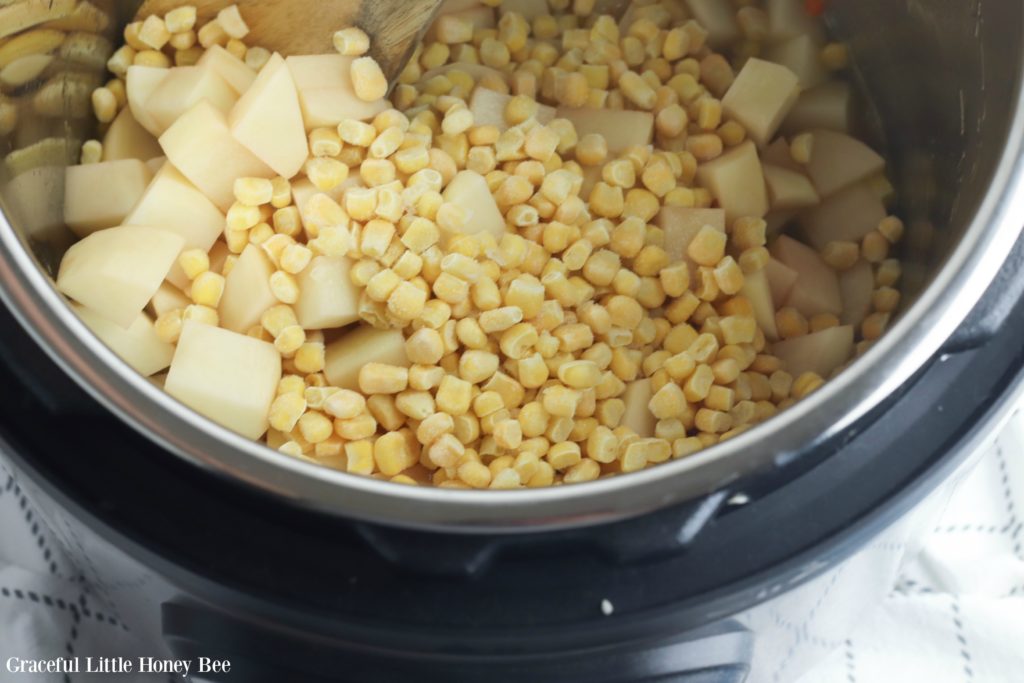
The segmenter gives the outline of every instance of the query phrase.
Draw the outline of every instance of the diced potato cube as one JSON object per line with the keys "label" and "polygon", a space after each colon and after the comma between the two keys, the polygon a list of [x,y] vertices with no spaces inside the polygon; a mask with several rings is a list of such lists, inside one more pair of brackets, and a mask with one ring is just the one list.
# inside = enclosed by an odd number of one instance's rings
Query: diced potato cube
{"label": "diced potato cube", "polygon": [[262,248],[249,244],[243,251],[226,279],[224,291],[219,306],[220,323],[222,327],[235,332],[244,333],[254,326],[259,324],[262,316],[267,310],[278,303],[270,287],[269,281],[276,268]]}
{"label": "diced potato cube", "polygon": [[358,376],[362,367],[370,362],[405,367],[410,365],[405,350],[405,340],[400,330],[380,330],[366,326],[359,326],[327,346],[326,351],[324,373],[330,385],[344,389],[359,390]]}
{"label": "diced potato cube", "polygon": [[810,161],[807,166],[807,172],[822,198],[831,196],[840,190],[882,171],[885,167],[884,159],[864,143],[846,134],[827,130],[818,130],[813,132],[813,143]]}
{"label": "diced potato cube", "polygon": [[442,228],[442,237],[446,242],[457,235],[471,235],[485,232],[500,238],[505,232],[505,221],[493,197],[483,176],[473,171],[460,171],[448,185],[443,192],[444,201],[458,205],[466,211],[466,220],[462,230],[457,233],[452,233]]}
{"label": "diced potato cube", "polygon": [[714,48],[722,48],[731,45],[736,42],[739,36],[739,28],[735,20],[735,11],[731,5],[720,0],[686,0],[686,5],[696,20],[708,33],[707,42]]}
{"label": "diced potato cube", "polygon": [[[469,108],[473,115],[475,126],[492,125],[503,131],[510,127],[505,117],[506,106],[513,96],[481,87],[476,87],[469,102]],[[536,117],[539,123],[546,124],[556,117],[556,109],[540,103]],[[460,68],[464,65],[459,64],[454,66]]]}
{"label": "diced potato cube", "polygon": [[96,231],[121,225],[126,217],[142,196],[152,177],[150,170],[142,161],[131,159],[66,167],[64,219],[69,228],[80,237],[84,237]]}
{"label": "diced potato cube", "polygon": [[256,77],[256,72],[242,61],[219,45],[214,45],[207,49],[198,62],[197,66],[209,66],[225,80],[238,95],[242,95],[249,89]]}
{"label": "diced potato cube", "polygon": [[782,361],[782,368],[795,377],[807,372],[814,372],[825,379],[829,379],[835,370],[844,364],[852,357],[854,348],[854,327],[847,325],[827,329],[804,336],[778,342],[773,345],[771,352]]}
{"label": "diced potato cube", "polygon": [[781,129],[783,133],[788,135],[797,134],[808,130],[823,129],[846,133],[850,130],[853,113],[853,95],[851,86],[846,81],[831,81],[813,89],[802,92],[796,103],[783,123]]}
{"label": "diced potato cube", "polygon": [[703,209],[683,207],[664,206],[655,221],[664,232],[664,248],[668,255],[671,263],[686,259],[690,264],[692,277],[696,272],[696,266],[686,254],[690,243],[703,226],[708,225],[724,233],[726,224],[725,213],[723,209]]}
{"label": "diced potato cube", "polygon": [[797,100],[800,88],[796,74],[784,66],[752,57],[746,63],[721,101],[724,113],[744,126],[750,138],[759,145],[765,145],[770,141]]}
{"label": "diced potato cube", "polygon": [[762,167],[772,211],[779,210],[799,209],[814,206],[820,203],[820,199],[811,182],[804,174],[776,166],[766,164]]}
{"label": "diced potato cube", "polygon": [[617,155],[634,145],[650,145],[653,133],[654,119],[652,113],[639,111],[583,108],[560,108],[557,113],[558,117],[567,119],[574,124],[578,137],[582,138],[589,134],[599,134],[604,136],[610,157]]}
{"label": "diced potato cube", "polygon": [[781,262],[797,272],[797,279],[784,305],[794,307],[807,317],[821,313],[842,314],[842,302],[836,273],[823,262],[818,253],[807,246],[785,235],[779,237],[772,246],[772,255]]}
{"label": "diced potato cube", "polygon": [[208,102],[200,102],[175,122],[160,138],[160,143],[171,163],[222,211],[226,212],[235,201],[233,190],[234,180],[243,177],[273,178],[276,173],[232,136],[223,114]]}
{"label": "diced potato cube", "polygon": [[175,351],[174,346],[161,340],[155,331],[152,320],[142,312],[127,329],[114,324],[87,308],[78,304],[73,304],[72,308],[93,333],[125,362],[135,370],[144,376],[151,376],[160,372],[169,367]]}
{"label": "diced potato cube", "polygon": [[59,270],[57,286],[62,293],[123,328],[129,328],[159,288],[182,249],[183,241],[179,235],[150,227],[124,226],[95,232],[74,245],[66,252]]}
{"label": "diced potato cube", "polygon": [[805,172],[804,167],[793,159],[790,149],[790,145],[784,138],[780,137],[761,150],[760,156],[763,166],[771,165],[795,172],[801,173]]}
{"label": "diced potato cube", "polygon": [[775,318],[776,309],[772,295],[771,285],[765,271],[761,270],[753,273],[747,273],[744,277],[744,284],[740,294],[749,300],[754,310],[755,319],[767,338],[772,341],[779,339]]}
{"label": "diced potato cube", "polygon": [[842,190],[826,199],[820,205],[805,212],[800,218],[801,227],[809,243],[819,250],[824,248],[830,241],[851,241],[858,242],[866,235],[877,227],[879,223],[887,214],[884,204],[872,187],[867,182],[861,182]]}
{"label": "diced potato cube", "polygon": [[765,7],[769,22],[768,41],[774,43],[794,38],[802,34],[807,34],[819,39],[824,31],[818,21],[806,12],[805,0],[766,0]]}
{"label": "diced potato cube", "polygon": [[103,140],[103,161],[115,161],[123,159],[136,159],[147,161],[163,155],[157,139],[138,123],[132,113],[130,107],[125,107],[112,123]]}
{"label": "diced potato cube", "polygon": [[243,335],[189,320],[183,328],[165,385],[166,392],[194,410],[225,427],[251,439],[258,439],[267,431],[269,410],[282,374],[280,355],[272,344]]}
{"label": "diced potato cube", "polygon": [[741,216],[762,218],[768,211],[768,199],[761,165],[754,143],[748,140],[710,162],[700,165],[697,174],[697,180],[700,185],[708,189],[726,214],[726,220],[730,222]]}
{"label": "diced potato cube", "polygon": [[775,259],[771,258],[765,267],[764,272],[769,284],[772,296],[773,302],[777,302],[776,309],[780,308],[783,302],[787,300],[795,285],[799,274],[794,270],[786,265]]}
{"label": "diced potato cube", "polygon": [[843,305],[843,311],[840,319],[843,324],[859,327],[865,318],[871,313],[873,292],[875,288],[875,279],[873,269],[870,263],[862,259],[850,269],[839,274],[839,283]]}
{"label": "diced potato cube", "polygon": [[[184,249],[198,248],[208,251],[225,229],[226,218],[209,199],[193,185],[170,162],[165,162],[138,202],[124,221],[124,225],[140,225],[160,228],[180,235],[184,240]],[[168,276],[176,286],[183,288],[188,287],[188,280],[176,261]]]}
{"label": "diced potato cube", "polygon": [[162,131],[156,120],[151,117],[146,106],[148,99],[168,76],[171,70],[163,68],[134,65],[129,67],[126,77],[126,90],[128,105],[137,122],[152,135],[159,136]]}
{"label": "diced potato cube", "polygon": [[369,120],[391,105],[386,99],[370,102],[363,101],[355,94],[350,75],[350,67],[354,57],[337,54],[321,55],[289,56],[286,61],[297,89],[307,131],[321,127],[335,127],[344,119]]}
{"label": "diced potato cube", "polygon": [[300,171],[309,155],[309,151],[302,114],[296,89],[284,59],[276,52],[264,67],[250,88],[239,100],[229,117],[229,124],[234,137],[278,174],[289,179]]}
{"label": "diced potato cube", "polygon": [[179,118],[199,102],[204,101],[212,105],[226,116],[238,99],[238,95],[218,73],[209,67],[188,66],[172,68],[169,74],[154,91],[145,104],[148,116],[158,127],[158,135],[162,134]]}
{"label": "diced potato cube", "polygon": [[150,301],[147,309],[154,318],[158,318],[165,313],[177,309],[183,309],[193,303],[189,297],[180,289],[169,282],[165,281],[161,285]]}
{"label": "diced potato cube", "polygon": [[166,156],[161,155],[153,158],[145,162],[150,171],[155,175],[160,171],[167,162]]}
{"label": "diced potato cube", "polygon": [[642,438],[649,438],[655,435],[656,420],[648,406],[653,395],[651,379],[643,379],[630,382],[621,398],[625,404],[626,409],[620,424],[633,430]]}
{"label": "diced potato cube", "polygon": [[294,307],[299,324],[306,329],[331,329],[345,326],[358,320],[359,290],[350,279],[351,261],[346,257],[333,258],[320,256],[313,259],[307,267],[298,277],[300,296]]}
{"label": "diced potato cube", "polygon": [[801,90],[808,90],[821,84],[828,79],[828,74],[821,62],[820,58],[821,44],[808,34],[802,34],[778,44],[768,49],[762,57],[766,60],[784,66],[797,76]]}

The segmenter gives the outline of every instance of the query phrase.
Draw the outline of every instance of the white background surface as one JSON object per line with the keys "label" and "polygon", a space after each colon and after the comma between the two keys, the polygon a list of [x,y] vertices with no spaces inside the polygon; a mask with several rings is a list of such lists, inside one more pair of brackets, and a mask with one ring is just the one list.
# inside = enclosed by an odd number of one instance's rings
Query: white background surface
{"label": "white background surface", "polygon": [[[1024,419],[1018,414],[979,465],[959,486],[940,522],[924,540],[924,553],[906,568],[888,596],[822,664],[796,682],[787,677],[784,666],[774,674],[775,683],[1017,683],[1024,680]],[[27,676],[8,674],[3,665],[9,657],[46,659],[71,655],[101,657],[151,655],[154,647],[135,642],[127,625],[97,605],[105,603],[81,584],[76,568],[47,531],[0,457],[0,681],[74,683],[85,680],[146,681],[183,680],[160,676]],[[811,625],[794,635],[792,647],[817,641]]]}

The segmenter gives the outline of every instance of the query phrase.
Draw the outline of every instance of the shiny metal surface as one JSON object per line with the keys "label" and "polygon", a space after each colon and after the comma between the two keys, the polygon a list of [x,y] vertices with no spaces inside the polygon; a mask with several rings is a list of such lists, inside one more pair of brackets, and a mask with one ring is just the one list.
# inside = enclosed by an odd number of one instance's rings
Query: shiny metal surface
{"label": "shiny metal surface", "polygon": [[202,419],[129,370],[87,331],[68,309],[43,266],[52,267],[67,239],[53,218],[60,213],[59,171],[41,172],[36,182],[3,179],[7,219],[0,224],[0,295],[34,337],[64,369],[110,409],[163,446],[211,472],[241,479],[282,497],[323,511],[408,526],[516,530],[594,523],[634,515],[705,494],[747,473],[786,459],[851,424],[903,384],[937,352],[985,291],[1024,225],[1024,118],[1021,113],[1023,7],[1018,3],[977,0],[831,0],[827,19],[835,34],[850,41],[865,94],[876,112],[908,225],[904,289],[916,296],[888,335],[852,367],[809,398],[768,423],[698,455],[628,476],[548,490],[481,492],[411,488],[346,475],[284,457]]}

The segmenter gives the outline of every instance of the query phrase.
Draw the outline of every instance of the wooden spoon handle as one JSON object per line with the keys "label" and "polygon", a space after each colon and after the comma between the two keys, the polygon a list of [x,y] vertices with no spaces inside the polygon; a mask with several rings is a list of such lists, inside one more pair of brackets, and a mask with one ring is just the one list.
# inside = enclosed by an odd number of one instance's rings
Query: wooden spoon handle
{"label": "wooden spoon handle", "polygon": [[[356,25],[371,35],[371,53],[391,80],[398,74],[428,26],[442,0],[200,0],[196,3],[200,22],[212,19],[222,8],[237,3],[252,32],[245,40],[249,45],[259,45],[285,55],[329,53],[333,51],[332,36],[337,29]],[[152,14],[163,15],[182,4],[183,0],[145,0],[137,14],[140,19]]]}

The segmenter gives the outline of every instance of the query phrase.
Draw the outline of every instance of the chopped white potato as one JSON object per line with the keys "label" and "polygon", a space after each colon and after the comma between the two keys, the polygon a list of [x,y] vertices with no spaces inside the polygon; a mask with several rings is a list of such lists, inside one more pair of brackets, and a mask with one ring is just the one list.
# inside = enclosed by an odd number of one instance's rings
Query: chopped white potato
{"label": "chopped white potato", "polygon": [[843,324],[859,327],[866,317],[871,313],[873,305],[872,298],[875,288],[875,278],[873,269],[870,263],[862,259],[850,269],[839,274],[839,283],[843,304],[843,311],[840,319]]}
{"label": "chopped white potato", "polygon": [[130,159],[66,167],[64,219],[67,226],[81,238],[96,231],[121,225],[126,217],[142,196],[152,177],[150,170],[142,161]]}
{"label": "chopped white potato", "polygon": [[157,136],[162,132],[161,126],[150,116],[146,106],[148,99],[170,73],[170,69],[136,65],[128,67],[126,79],[126,89],[128,105],[137,122],[152,135]]}
{"label": "chopped white potato", "polygon": [[723,111],[729,117],[734,119],[746,129],[750,138],[759,145],[765,145],[772,139],[783,121],[796,102],[800,91],[797,75],[784,66],[752,57],[747,61],[722,100]]}
{"label": "chopped white potato", "polygon": [[233,189],[235,180],[244,177],[272,178],[276,173],[232,136],[224,115],[208,102],[200,102],[181,117],[160,137],[160,143],[171,163],[221,210],[226,212],[235,201]]}
{"label": "chopped white potato", "polygon": [[760,151],[760,157],[764,166],[770,165],[799,173],[805,173],[805,168],[793,159],[790,146],[786,139],[779,137]]}
{"label": "chopped white potato", "polygon": [[194,410],[223,426],[251,439],[259,439],[268,429],[268,414],[282,374],[280,355],[273,345],[257,339],[193,321],[188,321],[184,324],[165,385],[166,392]]}
{"label": "chopped white potato", "polygon": [[622,398],[627,410],[621,419],[621,425],[631,428],[642,438],[648,438],[654,436],[657,421],[648,406],[653,394],[650,378],[634,381],[628,384]]}
{"label": "chopped white potato", "polygon": [[768,340],[773,341],[778,339],[778,333],[775,319],[776,307],[773,300],[771,284],[764,270],[744,274],[744,283],[740,293],[748,299],[753,307],[756,320]]}
{"label": "chopped white potato", "polygon": [[147,310],[152,314],[155,319],[166,313],[178,309],[183,309],[193,303],[189,297],[180,289],[171,283],[166,281],[161,284],[161,285],[150,301]]}
{"label": "chopped white potato", "polygon": [[686,5],[698,23],[708,32],[707,41],[710,46],[721,49],[736,41],[739,36],[739,28],[735,19],[735,9],[728,3],[717,0],[685,0]]}
{"label": "chopped white potato", "polygon": [[144,105],[147,112],[147,117],[155,123],[158,128],[158,136],[164,132],[186,112],[201,101],[207,102],[226,115],[239,99],[234,89],[214,70],[207,66],[172,67],[167,76],[152,93]]}
{"label": "chopped white potato", "polygon": [[346,257],[328,257],[320,256],[314,258],[306,268],[297,278],[300,296],[294,307],[299,324],[305,329],[316,330],[342,327],[359,320],[358,310],[360,291],[352,282],[349,274],[352,262]]}
{"label": "chopped white potato", "polygon": [[764,269],[772,295],[773,302],[777,302],[775,308],[780,308],[788,298],[798,278],[798,272],[774,258],[770,258]]}
{"label": "chopped white potato", "polygon": [[57,280],[57,287],[64,294],[121,327],[128,328],[143,310],[161,285],[183,246],[183,238],[173,233],[149,227],[125,226],[95,232],[72,246],[63,257]]}
{"label": "chopped white potato", "polygon": [[868,183],[862,182],[851,186],[825,199],[820,206],[810,209],[800,217],[800,224],[809,243],[817,249],[823,249],[830,241],[851,241],[858,242],[866,235],[877,228],[878,224],[887,214],[885,206],[875,190]]}
{"label": "chopped white potato", "polygon": [[[691,263],[691,269],[694,265],[687,255],[687,250],[690,243],[703,226],[708,225],[723,233],[726,231],[725,211],[721,209],[701,209],[695,208],[666,206],[661,209],[656,220],[658,225],[664,232],[664,248],[668,255],[671,264],[685,259]],[[695,272],[691,270],[691,277]]]}
{"label": "chopped white potato", "polygon": [[198,61],[197,66],[209,66],[225,80],[240,97],[249,89],[256,77],[256,72],[242,61],[219,45],[212,45]]}
{"label": "chopped white potato", "polygon": [[761,218],[766,214],[769,208],[763,173],[757,150],[753,142],[747,141],[735,147],[713,161],[698,166],[697,179],[700,185],[708,189],[726,213],[726,220],[730,222],[744,216]]}
{"label": "chopped white potato", "polygon": [[344,389],[359,390],[358,378],[361,368],[368,363],[375,363],[405,367],[411,365],[406,355],[404,336],[400,330],[380,330],[366,326],[359,326],[326,347],[326,362],[324,373],[331,385]]}
{"label": "chopped white potato", "polygon": [[465,223],[461,229],[453,230],[440,226],[443,240],[447,241],[457,236],[470,235],[486,232],[498,238],[505,233],[505,220],[498,208],[484,177],[473,171],[460,171],[443,191],[444,201],[461,207],[465,213]]}
{"label": "chopped white potato", "polygon": [[263,313],[278,303],[270,287],[269,281],[276,268],[262,248],[249,244],[243,251],[227,277],[219,308],[221,326],[235,332],[244,333],[259,324]]}
{"label": "chopped white potato", "polygon": [[[165,162],[138,202],[124,221],[124,225],[140,225],[160,228],[180,235],[184,240],[184,248],[209,250],[224,230],[226,221],[224,214],[201,192],[193,185],[170,162]],[[168,276],[177,287],[186,288],[189,281],[176,261]]]}
{"label": "chopped white potato", "polygon": [[146,162],[147,166],[155,176],[163,167],[167,162],[166,156],[161,155],[161,156],[154,157]]}
{"label": "chopped white potato", "polygon": [[795,377],[807,372],[814,372],[826,380],[852,357],[854,348],[854,327],[847,325],[830,328],[803,336],[775,343],[772,347],[772,353],[782,361],[782,368]]}
{"label": "chopped white potato", "polygon": [[651,113],[640,111],[583,108],[559,108],[557,117],[568,119],[574,124],[578,137],[582,138],[589,134],[600,134],[605,138],[609,155],[616,155],[635,145],[647,145],[651,143],[654,126],[654,118]]}
{"label": "chopped white potato", "polygon": [[885,168],[885,160],[864,143],[846,134],[827,130],[815,130],[813,134],[813,143],[810,161],[807,166],[808,174],[822,198],[831,196],[840,190],[876,174]]}
{"label": "chopped white potato", "polygon": [[819,39],[823,32],[819,23],[806,12],[805,0],[766,0],[765,5],[769,25],[768,38],[770,42],[778,42],[794,38],[802,34],[807,34]]}
{"label": "chopped white potato", "polygon": [[787,236],[781,236],[775,242],[771,250],[773,256],[785,265],[797,272],[797,279],[784,305],[793,307],[808,317],[821,313],[827,313],[838,315],[842,313],[842,302],[836,273],[823,262],[818,253],[805,245]]}
{"label": "chopped white potato", "polygon": [[782,124],[781,131],[787,135],[800,133],[808,130],[823,129],[846,133],[850,130],[853,113],[853,93],[850,84],[840,81],[832,81],[802,92],[797,101]]}
{"label": "chopped white potato", "polygon": [[156,138],[138,123],[133,115],[130,107],[125,107],[111,124],[103,140],[103,161],[114,161],[124,159],[137,159],[145,161],[162,156],[163,152]]}
{"label": "chopped white potato", "polygon": [[804,174],[776,166],[764,164],[763,171],[772,211],[780,210],[801,209],[814,206],[820,203],[820,199],[812,183]]}
{"label": "chopped white potato", "polygon": [[823,66],[820,59],[821,43],[808,34],[802,34],[769,48],[762,57],[766,60],[784,66],[797,76],[800,89],[804,91],[815,87],[828,80],[828,73]]}
{"label": "chopped white potato", "polygon": [[140,313],[127,329],[121,327],[81,305],[73,303],[72,308],[80,318],[100,340],[132,368],[144,376],[151,376],[163,371],[170,366],[175,350],[174,346],[161,340],[156,333],[152,320],[144,313]]}
{"label": "chopped white potato", "polygon": [[[484,87],[476,87],[468,105],[474,117],[474,126],[493,125],[502,131],[507,130],[510,126],[505,117],[505,112],[508,102],[512,99],[511,95],[497,92]],[[556,117],[556,109],[539,103],[536,118],[539,123],[547,124]]]}
{"label": "chopped white potato", "polygon": [[321,55],[289,56],[286,61],[298,92],[306,129],[310,130],[321,127],[335,127],[342,121],[348,119],[368,120],[387,108],[391,105],[384,99],[368,102],[361,99],[355,94],[350,75],[350,68],[354,57],[337,54]]}
{"label": "chopped white potato", "polygon": [[302,114],[296,89],[284,59],[276,52],[229,115],[229,124],[233,136],[279,175],[290,179],[300,171],[309,155],[309,151]]}

